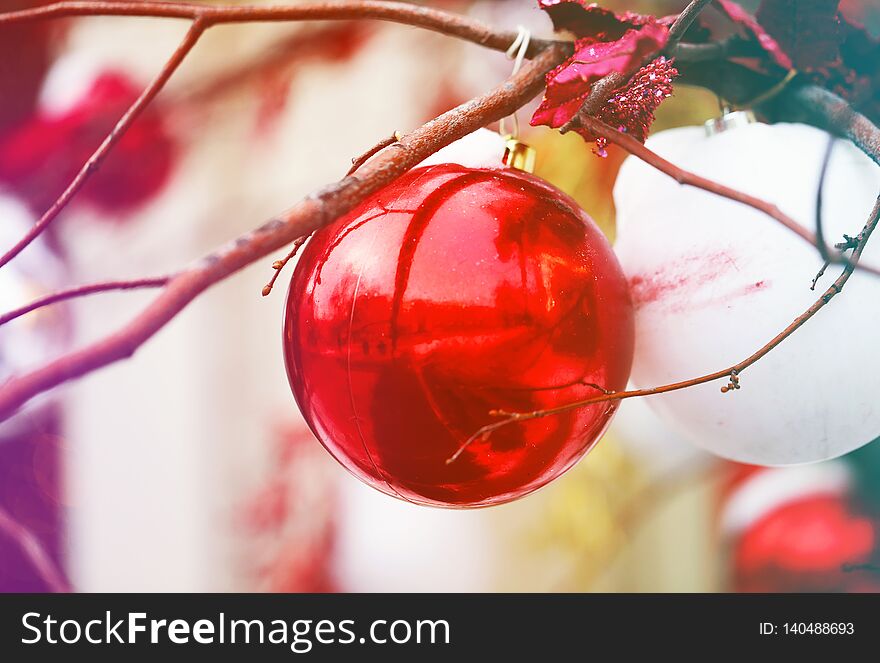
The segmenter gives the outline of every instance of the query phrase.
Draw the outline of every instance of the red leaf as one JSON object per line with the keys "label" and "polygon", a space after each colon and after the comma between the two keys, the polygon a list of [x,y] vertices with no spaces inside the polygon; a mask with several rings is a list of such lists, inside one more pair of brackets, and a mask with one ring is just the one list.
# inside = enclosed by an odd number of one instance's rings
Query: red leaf
{"label": "red leaf", "polygon": [[880,75],[880,41],[868,32],[864,25],[848,17],[843,9],[839,17],[841,30],[841,55],[842,64],[859,74],[863,74],[876,76]]}
{"label": "red leaf", "polygon": [[591,37],[597,41],[614,41],[622,38],[628,30],[657,22],[654,17],[641,15],[629,12],[619,15],[585,0],[538,0],[539,7],[547,13],[552,20],[555,31],[566,30],[572,32],[577,38]]}
{"label": "red leaf", "polygon": [[[583,7],[581,3],[568,2],[563,4],[576,5],[581,13],[580,29],[586,26],[587,17],[600,17],[601,24],[589,24],[594,28],[601,27],[600,40],[596,34],[584,36],[576,41],[574,55],[547,75],[547,86],[544,98],[531,120],[532,126],[547,125],[558,129],[575,115],[597,81],[612,72],[632,73],[646,57],[661,50],[668,40],[668,28],[655,20],[646,18],[642,25],[634,28],[628,18],[618,19],[617,27],[611,27],[609,12],[593,7]],[[641,140],[645,138],[657,105],[671,93],[671,80],[677,73],[664,57],[638,71],[630,83],[615,94],[596,116],[622,128]],[[594,140],[593,136],[581,131],[586,140]],[[626,26],[626,30],[618,37],[619,26]],[[542,0],[543,7],[549,0]],[[615,38],[605,40],[611,34]]]}
{"label": "red leaf", "polygon": [[834,92],[845,99],[857,110],[868,116],[874,122],[880,122],[880,41],[871,35],[864,26],[849,18],[846,11],[843,6],[839,17],[841,33],[840,59],[811,73],[813,82]]}
{"label": "red leaf", "polygon": [[838,60],[840,45],[840,28],[837,16],[839,0],[763,0],[757,14],[757,20],[792,60],[795,67],[799,69],[816,69],[830,64]]}
{"label": "red leaf", "polygon": [[719,7],[732,22],[742,27],[747,36],[753,37],[769,55],[773,62],[784,69],[789,70],[795,67],[789,55],[784,51],[780,45],[756,20],[737,3],[730,0],[716,0]]}

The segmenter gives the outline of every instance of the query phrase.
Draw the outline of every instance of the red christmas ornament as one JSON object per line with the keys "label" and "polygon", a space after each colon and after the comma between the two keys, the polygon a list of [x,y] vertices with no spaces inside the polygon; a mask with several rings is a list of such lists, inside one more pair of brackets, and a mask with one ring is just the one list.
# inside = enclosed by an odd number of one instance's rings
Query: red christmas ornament
{"label": "red christmas ornament", "polygon": [[880,575],[876,573],[880,541],[880,520],[854,496],[852,470],[840,460],[793,467],[770,468],[730,464],[728,478],[722,490],[723,499],[720,514],[723,534],[731,547],[731,578],[734,590],[742,592],[872,592],[880,590]]}
{"label": "red christmas ornament", "polygon": [[860,512],[844,497],[829,495],[815,495],[786,503],[767,514],[743,534],[735,549],[735,585],[738,591],[755,592],[827,591],[838,592],[867,591],[874,592],[880,590],[880,579],[875,572],[865,571],[876,554],[878,534],[877,522]]}
{"label": "red christmas ornament", "polygon": [[470,507],[503,503],[532,492],[566,471],[599,440],[618,404],[604,403],[505,426],[473,441],[452,459],[480,427],[498,420],[490,410],[524,411],[543,410],[626,386],[633,350],[633,315],[626,283],[610,246],[593,222],[569,197],[536,177],[511,169],[475,169],[445,164],[414,169],[312,238],[304,250],[290,284],[284,332],[284,351],[292,390],[310,427],[329,452],[356,476],[385,493],[419,504]]}
{"label": "red christmas ornament", "polygon": [[[0,184],[6,184],[27,201],[38,214],[46,210],[66,187],[141,91],[125,73],[107,71],[97,77],[86,94],[71,108],[61,115],[37,114],[6,137],[0,137]],[[144,203],[158,193],[170,178],[176,160],[177,146],[161,108],[154,104],[147,108],[133,124],[83,190],[82,197],[103,212],[121,214]]]}

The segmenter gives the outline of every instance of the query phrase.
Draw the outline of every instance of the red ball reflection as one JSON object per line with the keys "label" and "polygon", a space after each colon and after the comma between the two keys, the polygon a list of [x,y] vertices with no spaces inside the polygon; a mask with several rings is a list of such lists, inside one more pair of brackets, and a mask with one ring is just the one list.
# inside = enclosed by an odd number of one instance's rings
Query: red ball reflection
{"label": "red ball reflection", "polygon": [[309,425],[330,453],[359,478],[385,493],[416,503],[444,506],[484,506],[509,501],[537,489],[567,470],[596,442],[609,423],[617,404],[607,403],[499,428],[486,439],[474,441],[454,462],[447,462],[473,433],[493,420],[490,410],[527,411],[545,409],[597,395],[596,385],[615,390],[626,386],[633,352],[633,314],[625,281],[611,248],[596,226],[572,199],[539,179],[516,170],[478,170],[448,164],[413,170],[336,222],[318,232],[307,245],[295,270],[288,295],[283,349],[293,392]]}

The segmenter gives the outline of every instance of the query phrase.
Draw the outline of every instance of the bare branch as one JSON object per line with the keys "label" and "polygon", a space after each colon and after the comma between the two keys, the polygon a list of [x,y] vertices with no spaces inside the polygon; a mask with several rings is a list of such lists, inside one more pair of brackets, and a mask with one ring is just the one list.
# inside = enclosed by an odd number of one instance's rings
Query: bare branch
{"label": "bare branch", "polygon": [[309,238],[311,234],[300,236],[295,240],[291,249],[283,259],[275,261],[272,266],[274,273],[269,282],[262,288],[262,296],[265,297],[271,293],[277,280],[285,266],[295,257],[299,250]]}
{"label": "bare branch", "polygon": [[83,187],[112,149],[125,134],[135,120],[159,93],[199,40],[207,26],[201,21],[197,20],[192,25],[184,39],[156,77],[120,119],[111,132],[92,155],[58,199],[42,216],[21,240],[0,258],[0,269],[22,251],[50,225]]}
{"label": "bare branch", "polygon": [[880,132],[868,118],[854,110],[844,99],[829,91],[816,86],[809,86],[792,87],[762,108],[773,118],[793,122],[801,122],[821,128],[835,135],[849,139],[880,166]]}
{"label": "bare branch", "polygon": [[[405,24],[430,30],[469,41],[491,49],[505,51],[517,37],[517,32],[499,30],[469,17],[406,2],[371,0],[343,0],[271,6],[259,5],[217,6],[179,2],[156,2],[109,0],[94,0],[89,2],[77,1],[57,2],[46,6],[0,14],[0,24],[51,18],[63,18],[85,16],[120,16],[199,20],[209,26],[223,24],[255,22],[280,22],[322,20],[371,19]],[[552,43],[546,40],[534,39],[527,53],[527,57],[533,57]]]}
{"label": "bare branch", "polygon": [[713,0],[692,0],[681,13],[670,28],[668,41],[666,47],[668,49],[673,49],[677,45],[700,14]]}
{"label": "bare branch", "polygon": [[352,159],[352,167],[347,171],[346,175],[349,176],[355,173],[367,161],[385,148],[398,143],[400,139],[399,133],[395,131],[388,137],[380,141],[366,152],[358,157]]}
{"label": "bare branch", "polygon": [[587,116],[582,119],[582,125],[594,134],[618,145],[634,156],[640,159],[684,185],[695,187],[749,206],[766,214],[813,246],[819,248],[820,254],[832,264],[847,265],[880,277],[880,268],[853,262],[842,253],[831,251],[822,240],[779,209],[776,205],[682,169],[653,152],[633,137],[615,129],[594,117]]}
{"label": "bare branch", "polygon": [[446,462],[453,463],[471,443],[479,439],[485,439],[494,431],[514,423],[551,416],[596,404],[671,392],[727,378],[730,383],[721,389],[725,393],[739,388],[739,377],[743,371],[757,362],[778,346],[830,302],[842,289],[851,276],[865,246],[880,219],[880,198],[878,198],[870,217],[858,237],[858,246],[854,249],[852,259],[853,265],[847,265],[839,277],[812,306],[792,321],[789,325],[766,344],[741,362],[715,372],[683,381],[651,388],[625,391],[606,394],[548,409],[529,412],[511,412],[495,410],[489,414],[504,418],[478,429]]}
{"label": "bare branch", "polygon": [[165,287],[171,277],[161,277],[120,281],[110,281],[80,286],[55,292],[42,297],[24,306],[6,313],[0,316],[0,326],[35,310],[61,302],[94,294],[115,291],[124,291],[138,289]]}
{"label": "bare branch", "polygon": [[664,173],[681,184],[695,187],[749,206],[766,214],[810,244],[815,246],[816,242],[815,236],[792,218],[780,210],[776,205],[682,169],[663,158],[632,137],[615,129],[594,117],[582,117],[583,126],[596,135],[604,138],[618,145],[634,156]]}
{"label": "bare branch", "polygon": [[372,193],[389,183],[439,149],[490,123],[507,116],[536,96],[543,89],[545,73],[563,61],[571,53],[568,45],[554,43],[499,87],[444,114],[401,138],[400,148],[381,153],[364,165],[358,173],[314,193],[286,212],[250,233],[241,237],[174,276],[153,303],[120,330],[79,350],[67,354],[31,372],[10,379],[0,386],[0,420],[6,419],[31,398],[54,387],[130,356],[194,299],[211,286],[257,260],[345,214]]}

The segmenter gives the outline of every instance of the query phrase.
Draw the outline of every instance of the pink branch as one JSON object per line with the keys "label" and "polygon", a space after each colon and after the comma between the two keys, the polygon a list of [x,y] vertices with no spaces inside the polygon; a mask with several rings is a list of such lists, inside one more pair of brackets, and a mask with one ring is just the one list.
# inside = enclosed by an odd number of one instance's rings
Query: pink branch
{"label": "pink branch", "polygon": [[61,302],[93,294],[114,291],[121,291],[137,289],[162,287],[168,283],[171,277],[158,277],[125,281],[112,281],[80,286],[52,293],[33,301],[26,305],[0,316],[0,326],[35,310]]}
{"label": "pink branch", "polygon": [[815,247],[816,241],[814,234],[806,229],[771,203],[684,170],[653,152],[633,137],[619,131],[591,116],[585,116],[580,119],[581,125],[593,133],[618,145],[631,154],[677,181],[680,184],[692,186],[746,205],[763,212]]}
{"label": "pink branch", "polygon": [[[354,174],[310,196],[284,214],[207,257],[198,264],[172,277],[152,304],[119,331],[31,372],[11,379],[0,387],[0,422],[37,394],[131,355],[200,293],[247,265],[335,220],[370,195],[439,149],[485,125],[506,116],[534,97],[544,85],[544,74],[570,56],[571,46],[561,42],[537,42],[529,49],[536,59],[502,86],[443,115],[401,139],[396,150],[382,152]],[[305,4],[292,7],[216,7],[179,3],[121,2],[60,2],[46,7],[0,15],[0,24],[50,17],[94,15],[161,16],[195,21],[187,38],[151,86],[127,114],[62,197],[37,225],[46,225],[74,195],[130,122],[158,91],[207,27],[221,23],[323,19],[375,18],[415,25],[503,50],[513,41],[513,33],[497,32],[463,17],[404,3],[366,1]],[[675,167],[632,139],[589,117],[591,99],[579,111],[585,125],[683,183],[695,186],[757,208],[815,246],[815,237],[773,205]],[[730,376],[732,385],[739,371],[757,361],[830,301],[841,289],[858,262],[862,249],[877,222],[878,209],[866,227],[851,260],[839,255],[836,260],[845,265],[845,272],[816,304],[758,352],[730,369],[655,389],[609,394],[570,407],[679,389]],[[849,135],[870,154],[877,143],[878,129],[843,104],[843,111],[824,99],[812,110],[841,134]],[[677,23],[681,33],[707,2],[694,0]],[[545,416],[554,412],[510,414],[512,420]],[[599,84],[590,96],[598,104],[604,93]]]}
{"label": "pink branch", "polygon": [[35,224],[22,239],[0,258],[0,269],[14,258],[47,228],[83,187],[112,149],[124,135],[139,115],[159,93],[198,41],[207,26],[202,21],[195,21],[182,42],[157,76],[120,119],[114,128],[88,160],[65,190],[50,208]]}
{"label": "pink branch", "polygon": [[869,218],[858,237],[851,264],[846,266],[838,278],[813,304],[773,338],[747,358],[735,364],[712,373],[677,382],[650,388],[606,393],[598,396],[566,404],[553,408],[528,412],[513,412],[494,410],[491,414],[502,418],[481,428],[465,441],[463,445],[447,460],[447,465],[455,462],[469,445],[479,439],[485,439],[495,431],[511,424],[550,416],[600,403],[661,394],[688,388],[722,379],[729,379],[729,384],[720,389],[724,393],[738,388],[740,374],[772,351],[805,324],[841,292],[853,273],[868,240],[880,221],[880,198],[878,198]]}
{"label": "pink branch", "polygon": [[384,186],[441,148],[490,123],[507,116],[536,96],[543,89],[545,73],[563,61],[571,51],[566,45],[551,45],[501,86],[446,113],[401,138],[396,149],[380,153],[354,174],[311,195],[285,213],[252,232],[241,237],[173,277],[160,294],[145,310],[120,330],[92,344],[63,356],[34,371],[10,379],[0,387],[0,421],[6,419],[31,398],[63,383],[130,356],[194,299],[208,288],[244,267],[340,217],[378,189]]}
{"label": "pink branch", "polygon": [[818,248],[823,257],[827,256],[829,263],[842,264],[876,275],[880,275],[880,269],[849,260],[841,253],[832,252],[830,248],[823,245],[816,235],[805,228],[792,218],[781,211],[776,205],[682,169],[652,151],[639,141],[624,133],[591,116],[585,116],[579,119],[580,124],[594,134],[616,144],[634,156],[667,175],[682,185],[692,186],[746,205],[764,213],[813,246]]}
{"label": "pink branch", "polygon": [[[154,80],[124,115],[61,195],[20,241],[0,257],[0,269],[13,259],[48,227],[81,189],[144,109],[159,93],[207,29],[218,24],[250,22],[315,20],[341,20],[357,18],[371,18],[413,25],[471,41],[490,48],[505,51],[517,36],[512,32],[495,30],[484,24],[466,17],[407,3],[364,0],[325,2],[295,6],[251,6],[217,7],[186,3],[131,2],[106,0],[91,2],[60,2],[36,8],[0,14],[0,25],[41,19],[99,15],[187,19],[194,22],[184,40]],[[538,53],[552,43],[533,39],[528,55]]]}
{"label": "pink branch", "polygon": [[[36,8],[0,14],[0,24],[48,18],[63,18],[100,15],[109,16],[154,17],[175,19],[202,20],[208,25],[253,22],[368,19],[381,20],[415,26],[470,41],[491,49],[505,51],[517,37],[517,32],[497,30],[486,24],[468,17],[406,2],[371,0],[346,0],[271,6],[215,6],[177,2],[136,2],[116,0],[96,1],[89,2],[59,2]],[[527,54],[530,58],[542,51],[552,42],[534,38]]]}

